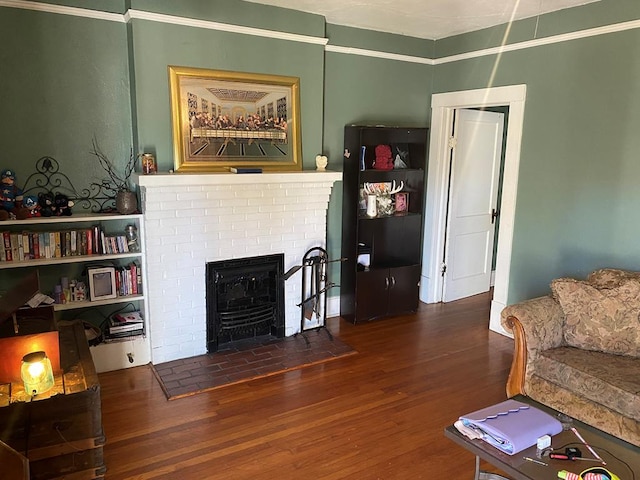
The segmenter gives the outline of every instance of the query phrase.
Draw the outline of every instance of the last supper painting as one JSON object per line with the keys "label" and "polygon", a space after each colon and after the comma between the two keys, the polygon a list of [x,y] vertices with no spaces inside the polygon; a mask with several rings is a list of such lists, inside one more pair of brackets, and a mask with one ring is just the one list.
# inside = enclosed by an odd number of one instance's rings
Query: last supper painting
{"label": "last supper painting", "polygon": [[281,171],[301,169],[299,91],[299,78],[292,77],[169,66],[169,72],[175,171],[181,172],[211,172],[228,170],[232,167],[252,167],[263,170]]}

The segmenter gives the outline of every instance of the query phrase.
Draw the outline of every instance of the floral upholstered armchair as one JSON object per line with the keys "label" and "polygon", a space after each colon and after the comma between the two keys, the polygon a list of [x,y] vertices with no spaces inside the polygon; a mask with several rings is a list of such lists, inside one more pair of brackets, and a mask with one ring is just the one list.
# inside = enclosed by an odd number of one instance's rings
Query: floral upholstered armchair
{"label": "floral upholstered armchair", "polygon": [[528,300],[506,307],[502,313],[502,326],[514,333],[515,347],[514,357],[507,385],[507,396],[522,394],[640,447],[640,273],[613,269],[601,269],[591,273],[585,281],[562,277],[551,282],[551,295]]}

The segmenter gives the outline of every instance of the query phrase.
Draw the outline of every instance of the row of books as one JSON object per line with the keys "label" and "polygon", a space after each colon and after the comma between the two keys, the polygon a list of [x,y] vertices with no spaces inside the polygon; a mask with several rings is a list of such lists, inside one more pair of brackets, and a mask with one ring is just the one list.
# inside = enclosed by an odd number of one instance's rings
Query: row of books
{"label": "row of books", "polygon": [[22,261],[36,259],[52,259],[73,256],[129,253],[129,246],[125,235],[110,235],[105,233],[101,226],[97,225],[90,228],[57,231],[49,232],[12,232],[2,231],[3,247],[0,251],[0,261]]}
{"label": "row of books", "polygon": [[144,323],[142,315],[139,311],[132,311],[134,312],[118,313],[113,315],[109,318],[108,335],[111,338],[119,338],[140,335],[144,334]]}
{"label": "row of books", "polygon": [[142,276],[140,267],[137,263],[133,262],[128,265],[120,267],[116,267],[115,271],[116,290],[119,296],[137,295],[142,293]]}

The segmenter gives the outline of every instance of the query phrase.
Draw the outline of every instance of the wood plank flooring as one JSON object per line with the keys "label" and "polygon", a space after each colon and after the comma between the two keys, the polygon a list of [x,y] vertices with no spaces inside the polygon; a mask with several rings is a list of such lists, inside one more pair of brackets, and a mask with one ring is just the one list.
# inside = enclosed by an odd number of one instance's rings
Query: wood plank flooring
{"label": "wood plank flooring", "polygon": [[505,387],[514,341],[488,330],[490,296],[484,294],[448,304],[422,305],[417,314],[354,326],[339,318],[329,319],[328,326],[333,333],[358,351],[357,355],[168,402],[149,366],[101,374],[103,421],[107,442],[104,449],[108,480],[129,479],[301,479],[305,480],[473,478],[475,457],[445,438],[442,430],[463,414],[506,399]]}

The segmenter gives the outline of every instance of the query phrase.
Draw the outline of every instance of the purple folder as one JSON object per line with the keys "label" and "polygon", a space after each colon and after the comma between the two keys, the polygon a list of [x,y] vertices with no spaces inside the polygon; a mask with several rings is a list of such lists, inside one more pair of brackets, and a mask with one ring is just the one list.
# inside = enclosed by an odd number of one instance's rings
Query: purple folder
{"label": "purple folder", "polygon": [[503,402],[460,417],[463,424],[481,434],[484,440],[507,454],[512,455],[536,444],[539,437],[547,434],[552,436],[562,431],[562,424],[554,417],[541,410],[521,402],[513,400],[508,400]]}

